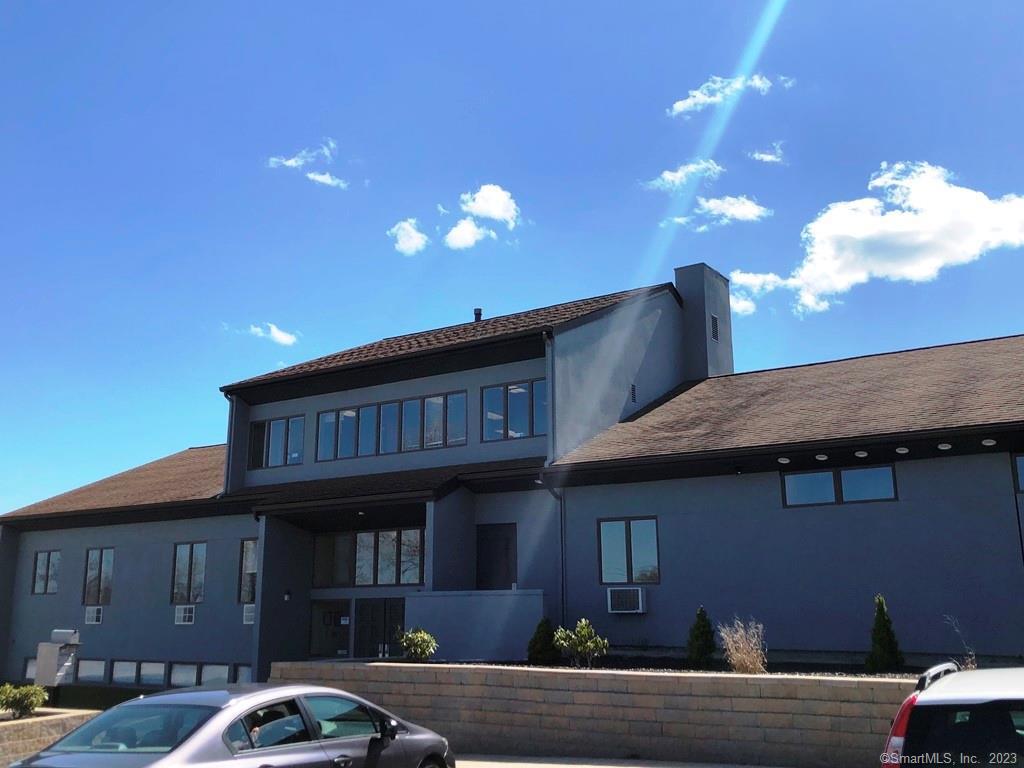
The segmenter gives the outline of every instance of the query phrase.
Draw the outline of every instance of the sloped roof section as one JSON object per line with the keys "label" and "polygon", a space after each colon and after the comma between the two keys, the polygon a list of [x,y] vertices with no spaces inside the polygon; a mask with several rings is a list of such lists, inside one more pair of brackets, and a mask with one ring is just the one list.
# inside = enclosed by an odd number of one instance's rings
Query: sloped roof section
{"label": "sloped roof section", "polygon": [[617,424],[554,462],[558,466],[704,455],[778,446],[971,427],[1024,425],[1024,335],[844,359],[830,362],[714,377],[682,388],[679,393],[631,421]]}
{"label": "sloped roof section", "polygon": [[497,317],[384,339],[280,369],[222,387],[223,391],[291,378],[334,371],[346,368],[384,362],[424,353],[435,352],[480,342],[492,341],[555,327],[633,298],[645,296],[671,289],[673,284],[663,284],[613,293]]}
{"label": "sloped roof section", "polygon": [[0,516],[0,524],[7,520],[23,518],[120,508],[133,508],[180,502],[190,502],[211,499],[222,492],[225,467],[225,444],[191,448],[168,456]]}

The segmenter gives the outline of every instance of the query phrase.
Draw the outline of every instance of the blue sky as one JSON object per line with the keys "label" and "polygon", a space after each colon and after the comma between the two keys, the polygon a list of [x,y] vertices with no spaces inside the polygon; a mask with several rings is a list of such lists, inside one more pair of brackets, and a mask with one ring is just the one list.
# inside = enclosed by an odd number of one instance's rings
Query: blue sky
{"label": "blue sky", "polygon": [[0,251],[6,319],[2,336],[0,512],[189,446],[223,441],[226,409],[219,385],[376,338],[468,320],[475,305],[488,316],[670,279],[671,267],[701,260],[734,277],[736,364],[742,370],[1021,332],[1024,226],[1024,53],[1024,4],[994,1],[978,5],[924,2],[658,3],[385,4],[6,4],[0,14]]}

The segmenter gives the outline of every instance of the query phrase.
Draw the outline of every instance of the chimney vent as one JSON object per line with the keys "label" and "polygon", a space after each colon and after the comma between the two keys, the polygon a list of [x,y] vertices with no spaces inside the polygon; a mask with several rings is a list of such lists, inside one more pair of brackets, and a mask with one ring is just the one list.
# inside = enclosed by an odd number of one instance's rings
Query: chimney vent
{"label": "chimney vent", "polygon": [[473,309],[474,317],[475,322],[482,320],[482,308],[477,307]]}

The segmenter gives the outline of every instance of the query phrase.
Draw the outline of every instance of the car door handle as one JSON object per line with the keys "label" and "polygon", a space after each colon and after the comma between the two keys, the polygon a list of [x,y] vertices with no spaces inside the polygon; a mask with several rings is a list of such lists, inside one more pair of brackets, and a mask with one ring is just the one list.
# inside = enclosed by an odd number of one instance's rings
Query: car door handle
{"label": "car door handle", "polygon": [[339,766],[342,768],[346,768],[352,764],[352,760],[349,756],[342,755],[333,759],[333,764]]}

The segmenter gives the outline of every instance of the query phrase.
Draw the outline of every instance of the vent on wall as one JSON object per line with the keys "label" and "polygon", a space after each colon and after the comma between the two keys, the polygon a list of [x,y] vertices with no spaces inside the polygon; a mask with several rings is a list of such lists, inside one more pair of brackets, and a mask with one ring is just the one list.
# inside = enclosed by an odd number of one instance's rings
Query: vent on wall
{"label": "vent on wall", "polygon": [[242,623],[245,625],[250,625],[254,624],[255,614],[255,604],[251,603],[243,605]]}
{"label": "vent on wall", "polygon": [[711,324],[711,338],[716,342],[720,340],[719,317],[713,314],[710,316]]}
{"label": "vent on wall", "polygon": [[637,403],[637,388],[635,384],[630,384],[630,402],[634,404]]}
{"label": "vent on wall", "polygon": [[639,614],[646,613],[646,607],[645,592],[643,587],[610,587],[607,591],[608,612],[613,614],[617,613],[624,614]]}

